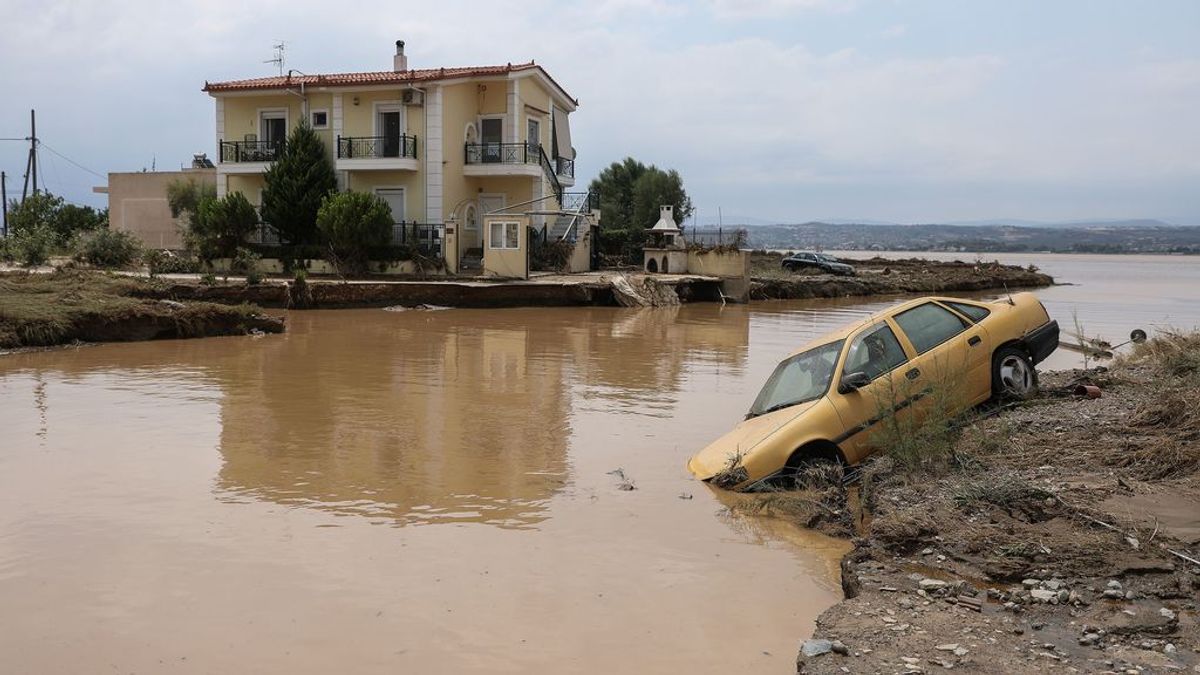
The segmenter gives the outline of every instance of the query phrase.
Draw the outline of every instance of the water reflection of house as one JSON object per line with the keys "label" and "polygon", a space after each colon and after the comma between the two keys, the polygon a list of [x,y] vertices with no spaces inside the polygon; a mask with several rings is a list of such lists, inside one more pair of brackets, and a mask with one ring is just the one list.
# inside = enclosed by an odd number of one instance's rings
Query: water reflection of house
{"label": "water reflection of house", "polygon": [[649,310],[579,309],[384,313],[378,310],[324,314],[293,313],[291,332],[285,338],[264,340],[264,348],[238,351],[221,371],[222,412],[220,489],[227,498],[248,497],[373,517],[394,524],[467,521],[510,527],[530,526],[547,517],[546,503],[567,481],[573,416],[596,408],[663,417],[675,405],[688,368],[728,369],[734,375],[744,369],[749,333],[748,310],[697,305],[683,309]]}
{"label": "water reflection of house", "polygon": [[338,512],[380,516],[397,523],[472,521],[517,527],[542,520],[544,504],[565,481],[568,429],[568,401],[561,360],[530,360],[538,339],[553,339],[550,335],[498,327],[450,326],[435,320],[431,326],[419,319],[411,330],[390,322],[326,321],[312,334],[302,327],[274,350],[257,350],[255,363],[240,366],[225,384],[222,415],[220,486],[229,491],[282,502],[314,506]]}

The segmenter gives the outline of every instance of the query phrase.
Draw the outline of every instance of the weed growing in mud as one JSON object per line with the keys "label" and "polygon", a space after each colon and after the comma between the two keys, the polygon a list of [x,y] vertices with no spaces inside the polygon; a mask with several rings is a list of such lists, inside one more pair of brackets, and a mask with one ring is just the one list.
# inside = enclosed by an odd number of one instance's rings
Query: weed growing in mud
{"label": "weed growing in mud", "polygon": [[1160,374],[1181,378],[1200,376],[1200,331],[1187,333],[1176,330],[1168,329],[1149,341],[1135,346],[1132,354],[1122,361],[1122,365],[1131,363],[1147,365]]}
{"label": "weed growing in mud", "polygon": [[947,374],[934,378],[932,384],[923,385],[905,379],[900,383],[893,372],[883,395],[876,400],[877,416],[880,420],[871,437],[871,444],[885,451],[902,468],[908,470],[927,468],[951,458],[966,417],[972,413],[959,413],[962,386]]}
{"label": "weed growing in mud", "polygon": [[1033,485],[1015,474],[1006,473],[998,475],[986,475],[974,480],[968,480],[958,484],[951,493],[954,500],[960,507],[980,503],[988,503],[1008,510],[1030,500],[1043,500],[1047,497],[1051,496],[1049,492]]}

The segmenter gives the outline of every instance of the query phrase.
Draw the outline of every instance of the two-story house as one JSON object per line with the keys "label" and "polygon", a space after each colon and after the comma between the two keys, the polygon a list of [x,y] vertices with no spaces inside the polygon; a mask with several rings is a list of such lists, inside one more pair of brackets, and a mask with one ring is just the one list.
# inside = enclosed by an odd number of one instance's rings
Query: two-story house
{"label": "two-story house", "polygon": [[[532,62],[497,66],[409,69],[402,41],[397,41],[392,71],[305,75],[293,70],[284,76],[206,83],[204,89],[215,101],[218,195],[240,190],[252,203],[260,204],[264,173],[291,129],[306,120],[321,138],[337,171],[340,189],[373,192],[388,202],[398,223],[459,223],[458,255],[483,248],[482,215],[516,207],[535,212],[568,209],[562,191],[574,185],[575,152],[571,145],[570,116],[579,104],[541,67]],[[547,215],[535,216],[534,226],[546,225]]]}

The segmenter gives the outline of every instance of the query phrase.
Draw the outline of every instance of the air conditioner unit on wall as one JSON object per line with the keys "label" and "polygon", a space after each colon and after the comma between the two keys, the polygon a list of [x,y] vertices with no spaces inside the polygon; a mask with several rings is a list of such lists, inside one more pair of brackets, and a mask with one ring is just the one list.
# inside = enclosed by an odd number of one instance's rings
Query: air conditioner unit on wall
{"label": "air conditioner unit on wall", "polygon": [[424,93],[418,89],[403,89],[401,100],[404,105],[414,105],[419,106],[424,104]]}

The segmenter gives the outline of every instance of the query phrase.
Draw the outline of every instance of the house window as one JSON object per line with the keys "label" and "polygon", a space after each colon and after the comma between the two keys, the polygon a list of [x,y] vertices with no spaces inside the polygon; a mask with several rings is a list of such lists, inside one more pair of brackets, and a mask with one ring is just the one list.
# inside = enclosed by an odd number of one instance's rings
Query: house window
{"label": "house window", "polygon": [[490,225],[489,247],[493,249],[519,249],[519,241],[520,223],[516,222],[492,222]]}
{"label": "house window", "polygon": [[319,110],[313,110],[311,113],[311,127],[314,129],[324,129],[328,128],[328,111],[323,109]]}

